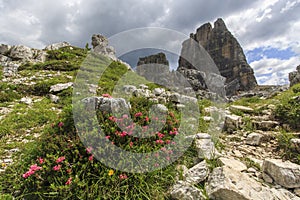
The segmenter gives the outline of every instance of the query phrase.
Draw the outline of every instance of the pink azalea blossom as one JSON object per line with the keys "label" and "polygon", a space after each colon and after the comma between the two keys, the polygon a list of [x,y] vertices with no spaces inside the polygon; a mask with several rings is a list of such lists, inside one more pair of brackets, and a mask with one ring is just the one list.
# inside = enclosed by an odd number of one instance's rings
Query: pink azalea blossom
{"label": "pink azalea blossom", "polygon": [[92,149],[92,147],[88,147],[87,149],[86,147],[86,151],[89,155],[91,153]]}
{"label": "pink azalea blossom", "polygon": [[165,135],[159,132],[157,134],[160,139],[162,139]]}
{"label": "pink azalea blossom", "polygon": [[108,119],[113,122],[116,122],[117,120],[114,116],[110,116]]}
{"label": "pink azalea blossom", "polygon": [[30,170],[28,171],[21,176],[26,179],[27,178],[34,174],[36,172],[34,171]]}
{"label": "pink azalea blossom", "polygon": [[169,134],[172,135],[177,135],[180,134],[176,131],[170,131]]}
{"label": "pink azalea blossom", "polygon": [[61,169],[61,165],[57,165],[53,167],[54,172],[55,171],[59,171]]}
{"label": "pink azalea blossom", "polygon": [[34,172],[42,169],[43,168],[36,165],[38,164],[35,164],[30,166],[30,170]]}
{"label": "pink azalea blossom", "polygon": [[165,142],[166,144],[170,144],[171,142],[171,140],[166,140]]}
{"label": "pink azalea blossom", "polygon": [[60,163],[65,160],[65,157],[63,156],[61,157],[59,157],[56,161],[56,163]]}
{"label": "pink azalea blossom", "polygon": [[127,113],[126,115],[125,113],[123,116],[124,119],[127,119],[128,117]]}
{"label": "pink azalea blossom", "polygon": [[72,182],[72,177],[70,177],[65,184],[66,185],[70,185]]}
{"label": "pink azalea blossom", "polygon": [[106,139],[110,139],[110,136],[105,136]]}
{"label": "pink azalea blossom", "polygon": [[35,172],[42,169],[43,168],[36,165],[38,164],[33,164],[35,165],[31,165],[29,171],[26,172],[21,176],[26,179],[27,178],[34,174]]}
{"label": "pink azalea blossom", "polygon": [[38,160],[40,164],[43,164],[44,163],[44,159],[40,157],[39,156]]}
{"label": "pink azalea blossom", "polygon": [[127,134],[126,130],[125,132],[124,130],[120,135],[121,137],[125,137]]}
{"label": "pink azalea blossom", "polygon": [[146,122],[150,122],[148,121],[150,120],[148,116],[146,116],[145,119]]}
{"label": "pink azalea blossom", "polygon": [[156,144],[164,144],[164,141],[160,139],[161,140],[156,140]]}
{"label": "pink azalea blossom", "polygon": [[63,122],[59,122],[58,125],[58,127],[61,127],[65,124]]}
{"label": "pink azalea blossom", "polygon": [[112,96],[108,94],[102,94],[102,97],[108,98],[112,98]]}
{"label": "pink azalea blossom", "polygon": [[133,147],[133,142],[130,142],[129,146],[132,147]]}
{"label": "pink azalea blossom", "polygon": [[93,155],[89,156],[88,160],[91,161],[93,161]]}
{"label": "pink azalea blossom", "polygon": [[135,114],[135,117],[141,117],[143,114],[140,112],[139,112]]}
{"label": "pink azalea blossom", "polygon": [[120,180],[123,180],[128,178],[126,174],[120,174],[119,176]]}
{"label": "pink azalea blossom", "polygon": [[161,151],[167,151],[167,150],[164,146],[163,148],[162,146]]}

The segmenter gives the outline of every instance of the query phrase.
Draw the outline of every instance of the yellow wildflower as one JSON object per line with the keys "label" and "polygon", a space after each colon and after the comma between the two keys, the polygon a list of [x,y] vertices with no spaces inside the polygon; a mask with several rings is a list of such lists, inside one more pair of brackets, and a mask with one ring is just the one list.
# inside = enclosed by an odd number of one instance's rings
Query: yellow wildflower
{"label": "yellow wildflower", "polygon": [[114,170],[110,169],[112,170],[109,170],[108,175],[111,176],[114,174]]}

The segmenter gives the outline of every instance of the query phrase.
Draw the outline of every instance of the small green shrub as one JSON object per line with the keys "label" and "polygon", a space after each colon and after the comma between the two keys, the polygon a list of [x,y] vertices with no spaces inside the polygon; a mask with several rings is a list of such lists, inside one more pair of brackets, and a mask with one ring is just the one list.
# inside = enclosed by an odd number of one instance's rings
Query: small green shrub
{"label": "small green shrub", "polygon": [[210,172],[214,171],[212,170],[218,167],[221,167],[222,165],[221,161],[216,157],[215,157],[211,159],[206,159],[207,165],[208,163],[208,167],[210,171]]}
{"label": "small green shrub", "polygon": [[255,128],[250,117],[243,117],[242,119],[244,126],[243,125],[243,130],[248,131],[254,131],[255,129]]}
{"label": "small green shrub", "polygon": [[292,90],[295,94],[300,93],[300,84],[298,84],[294,86],[293,85]]}
{"label": "small green shrub", "polygon": [[21,97],[19,93],[16,90],[16,86],[11,84],[4,83],[0,83],[0,103],[6,102],[10,102],[14,100],[19,99]]}
{"label": "small green shrub", "polygon": [[276,137],[278,141],[278,148],[281,150],[282,154],[283,157],[292,161],[296,163],[300,164],[300,159],[299,154],[292,149],[290,140],[296,137],[294,135],[283,130],[281,130],[281,131]]}
{"label": "small green shrub", "polygon": [[246,106],[250,106],[254,104],[260,103],[261,101],[261,99],[259,97],[255,96],[254,97],[244,98],[242,98],[234,102],[233,104],[238,105]]}
{"label": "small green shrub", "polygon": [[293,129],[299,129],[300,127],[299,120],[300,122],[300,100],[297,98],[292,98],[294,97],[290,98],[286,101],[281,101],[281,104],[279,104],[276,106],[275,113],[275,117],[283,123],[289,124]]}

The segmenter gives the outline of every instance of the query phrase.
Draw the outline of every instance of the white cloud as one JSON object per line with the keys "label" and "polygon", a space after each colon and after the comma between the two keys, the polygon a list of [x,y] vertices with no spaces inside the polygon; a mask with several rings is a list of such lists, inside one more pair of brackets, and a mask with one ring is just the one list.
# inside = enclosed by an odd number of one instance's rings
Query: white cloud
{"label": "white cloud", "polygon": [[285,7],[281,9],[280,13],[282,13],[286,12],[294,7],[296,4],[300,3],[300,1],[298,0],[294,1],[289,1],[287,2]]}
{"label": "white cloud", "polygon": [[271,19],[272,18],[272,14],[270,14],[272,10],[273,9],[269,8],[265,10],[264,10],[262,15],[261,16],[256,18],[257,23],[258,22],[262,22],[261,21],[266,18]]}
{"label": "white cloud", "polygon": [[296,66],[300,64],[300,57],[291,57],[290,59],[286,60],[282,60],[274,58],[264,58],[258,61],[255,61],[249,64],[253,67],[255,75],[256,76],[259,83],[259,84],[268,85],[274,85],[281,84],[279,85],[288,84],[288,74],[296,69]]}
{"label": "white cloud", "polygon": [[[291,47],[295,50],[300,48],[299,40],[300,20],[299,10],[300,6],[300,0],[292,1],[296,3],[291,3],[291,1],[283,0],[280,1],[276,0],[271,1],[267,0],[256,2],[251,8],[246,9],[242,12],[237,13],[229,16],[225,18],[226,23],[227,21],[228,26],[239,40],[245,51],[251,50],[258,47],[271,47],[281,49],[285,49]],[[287,9],[288,6],[289,12],[280,13],[280,10]]]}

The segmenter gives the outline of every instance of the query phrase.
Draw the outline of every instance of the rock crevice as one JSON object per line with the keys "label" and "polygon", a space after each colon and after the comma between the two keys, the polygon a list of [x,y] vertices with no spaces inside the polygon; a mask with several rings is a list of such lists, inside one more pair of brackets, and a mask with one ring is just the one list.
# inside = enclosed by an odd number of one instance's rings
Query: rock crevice
{"label": "rock crevice", "polygon": [[[195,55],[195,50],[188,41],[191,40],[195,41],[203,47],[207,52],[213,60],[219,71],[219,74],[226,78],[226,91],[227,95],[232,95],[239,91],[247,91],[254,88],[257,84],[254,74],[253,70],[247,62],[245,55],[242,48],[237,40],[226,27],[225,23],[222,19],[218,19],[214,24],[214,28],[210,23],[207,23],[198,28],[195,34],[192,33],[189,40],[185,41],[183,44],[183,49],[186,49],[190,55]],[[184,58],[180,56],[178,71],[184,72],[187,70],[194,69],[198,70],[210,66],[205,63],[192,63]],[[210,69],[208,70],[212,71],[215,69]],[[207,89],[204,85],[203,89]],[[206,64],[208,66],[203,66]]]}

